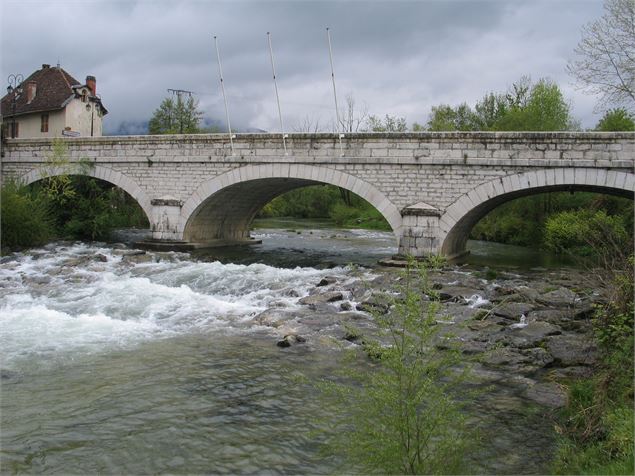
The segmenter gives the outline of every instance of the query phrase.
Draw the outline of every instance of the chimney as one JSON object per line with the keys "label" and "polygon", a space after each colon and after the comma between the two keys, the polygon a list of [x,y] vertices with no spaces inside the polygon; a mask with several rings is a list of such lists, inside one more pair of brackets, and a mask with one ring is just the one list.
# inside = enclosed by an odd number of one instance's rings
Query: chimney
{"label": "chimney", "polygon": [[30,104],[33,100],[35,98],[36,94],[37,85],[35,81],[28,81],[26,85],[26,92],[27,104]]}
{"label": "chimney", "polygon": [[50,65],[48,64],[42,64],[42,69],[46,69],[50,67]]}
{"label": "chimney", "polygon": [[96,96],[96,78],[93,76],[90,76],[90,75],[86,77],[86,85],[90,90],[93,96]]}

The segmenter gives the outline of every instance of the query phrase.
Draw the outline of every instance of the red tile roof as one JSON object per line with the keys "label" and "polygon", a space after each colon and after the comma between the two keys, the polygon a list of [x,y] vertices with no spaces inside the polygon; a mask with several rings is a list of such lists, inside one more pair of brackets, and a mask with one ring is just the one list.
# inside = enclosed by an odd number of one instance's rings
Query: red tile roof
{"label": "red tile roof", "polygon": [[[22,82],[22,92],[17,98],[16,103],[15,116],[19,115],[37,112],[57,110],[62,109],[70,99],[76,96],[73,86],[82,86],[79,82],[63,69],[59,67],[51,67],[47,65],[43,65],[42,69],[36,71]],[[17,94],[14,90],[13,92],[4,96],[1,100],[1,114],[5,117],[13,115],[12,104],[13,97]],[[36,94],[34,99],[29,103],[27,103],[27,84],[32,81],[36,83]]]}

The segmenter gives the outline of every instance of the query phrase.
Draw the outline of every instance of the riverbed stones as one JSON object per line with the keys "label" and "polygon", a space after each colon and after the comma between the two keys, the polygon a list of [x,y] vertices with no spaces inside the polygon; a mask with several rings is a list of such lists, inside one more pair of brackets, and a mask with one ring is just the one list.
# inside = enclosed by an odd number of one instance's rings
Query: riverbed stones
{"label": "riverbed stones", "polygon": [[314,305],[339,301],[343,300],[344,297],[342,292],[338,291],[331,291],[323,293],[316,294],[304,297],[299,300],[299,303],[305,305]]}
{"label": "riverbed stones", "polygon": [[515,347],[522,348],[528,348],[535,347],[540,344],[549,336],[562,334],[561,328],[553,324],[546,322],[533,321],[524,327],[520,328],[509,329],[507,336],[507,342]]}
{"label": "riverbed stones", "polygon": [[522,302],[505,302],[494,307],[492,311],[494,315],[502,317],[513,320],[520,320],[521,316],[525,315],[536,307],[534,305]]}
{"label": "riverbed stones", "polygon": [[597,348],[593,341],[591,336],[574,334],[567,335],[552,336],[545,339],[546,348],[551,354],[559,366],[566,367],[566,366],[593,365],[597,360]]}
{"label": "riverbed stones", "polygon": [[567,393],[561,386],[553,382],[542,382],[529,387],[525,393],[526,397],[542,405],[554,408],[560,408],[566,405],[567,401]]}
{"label": "riverbed stones", "polygon": [[559,289],[553,290],[541,295],[537,298],[537,301],[542,304],[551,307],[570,307],[574,306],[578,297],[576,293],[564,287],[560,287]]}

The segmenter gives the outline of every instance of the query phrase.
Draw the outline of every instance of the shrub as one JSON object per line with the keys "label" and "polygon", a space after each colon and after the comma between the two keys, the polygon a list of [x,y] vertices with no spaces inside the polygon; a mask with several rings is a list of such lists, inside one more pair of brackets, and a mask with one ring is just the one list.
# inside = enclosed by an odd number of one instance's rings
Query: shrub
{"label": "shrub", "polygon": [[52,219],[45,201],[30,194],[28,189],[13,182],[8,182],[1,189],[1,245],[3,254],[13,249],[42,245],[53,236]]}
{"label": "shrub", "polygon": [[458,473],[462,467],[468,442],[466,420],[461,410],[464,405],[452,396],[458,384],[464,381],[467,373],[454,370],[461,360],[458,350],[438,350],[433,342],[437,333],[436,321],[439,303],[425,298],[433,290],[429,287],[425,268],[418,268],[418,273],[413,272],[412,262],[403,275],[399,298],[391,295],[381,297],[391,302],[391,311],[385,314],[377,313],[374,318],[390,344],[384,345],[377,341],[364,339],[364,350],[372,359],[372,368],[366,372],[347,372],[345,383],[337,380],[324,381],[320,386],[325,395],[335,399],[344,413],[337,419],[335,431],[328,445],[329,452],[343,453],[349,464],[369,472],[419,474]]}

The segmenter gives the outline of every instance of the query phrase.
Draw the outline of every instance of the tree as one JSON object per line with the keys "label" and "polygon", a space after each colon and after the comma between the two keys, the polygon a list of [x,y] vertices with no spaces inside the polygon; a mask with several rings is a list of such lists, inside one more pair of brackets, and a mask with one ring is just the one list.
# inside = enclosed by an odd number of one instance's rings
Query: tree
{"label": "tree", "polygon": [[432,106],[428,122],[428,130],[433,131],[515,131],[519,130],[546,131],[568,130],[578,128],[577,124],[570,115],[570,108],[563,96],[557,84],[547,79],[542,79],[532,85],[531,80],[525,76],[513,84],[505,94],[498,94],[491,92],[487,94],[472,109],[466,102],[454,107],[447,105]]}
{"label": "tree", "polygon": [[503,131],[562,131],[576,128],[575,122],[570,115],[570,109],[563,96],[557,84],[547,79],[542,79],[531,87],[527,100],[518,97],[511,101],[509,109],[494,125],[493,129]]}
{"label": "tree", "polygon": [[607,132],[616,131],[635,131],[635,123],[633,115],[629,114],[624,108],[618,108],[607,111],[597,124],[595,130]]}
{"label": "tree", "polygon": [[604,105],[612,104],[624,107],[631,111],[635,110],[635,0],[605,0],[604,7],[605,13],[601,18],[587,25],[582,28],[582,38],[574,51],[577,58],[569,62],[567,70],[576,80],[580,88],[594,94],[601,94],[602,98],[598,106],[601,110]]}
{"label": "tree", "polygon": [[346,97],[346,107],[343,113],[339,119],[341,130],[346,133],[358,132],[367,119],[368,115],[368,109],[365,103],[362,106],[360,111],[356,111],[356,102],[352,93],[349,93]]}
{"label": "tree", "polygon": [[[372,368],[364,371],[351,370],[318,384],[324,395],[334,399],[343,414],[337,416],[334,431],[328,443],[330,453],[340,453],[347,457],[347,463],[365,473],[392,474],[459,474],[467,458],[466,453],[474,439],[468,430],[467,419],[462,410],[473,394],[465,391],[464,384],[469,375],[469,368],[462,371],[458,369],[464,359],[450,335],[440,336],[440,327],[437,322],[440,305],[439,297],[428,278],[428,270],[411,259],[405,271],[401,274],[398,292],[376,296],[376,300],[387,312],[375,312],[374,319],[381,331],[384,341],[370,339],[360,335],[356,329],[350,329],[349,333],[361,339],[363,348],[372,360]],[[446,349],[441,349],[436,344],[442,338]],[[352,351],[351,358],[360,354]],[[461,399],[456,398],[460,390]]]}
{"label": "tree", "polygon": [[407,126],[405,118],[402,117],[392,116],[387,113],[383,119],[374,115],[369,116],[366,122],[367,130],[371,132],[403,132],[407,131]]}
{"label": "tree", "polygon": [[198,101],[195,101],[193,97],[189,96],[184,102],[179,95],[176,101],[172,98],[165,98],[160,105],[154,112],[149,124],[149,134],[172,134],[195,133],[200,132],[199,123],[203,112],[198,111]]}

